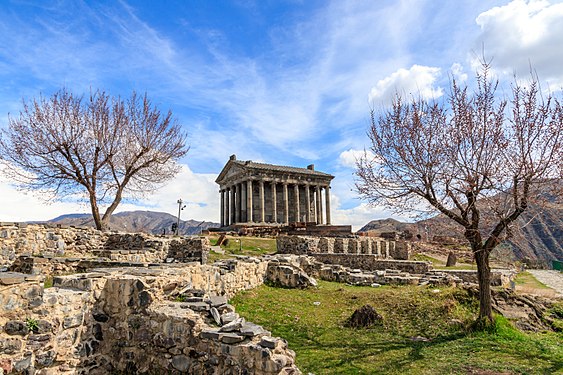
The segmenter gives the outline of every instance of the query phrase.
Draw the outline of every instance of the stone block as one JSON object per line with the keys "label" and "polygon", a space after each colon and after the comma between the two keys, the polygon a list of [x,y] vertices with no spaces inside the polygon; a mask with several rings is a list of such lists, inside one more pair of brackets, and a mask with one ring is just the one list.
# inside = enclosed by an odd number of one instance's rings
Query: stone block
{"label": "stone block", "polygon": [[173,367],[177,370],[181,372],[187,372],[191,365],[191,359],[188,357],[184,355],[176,355],[171,359],[171,363]]}
{"label": "stone block", "polygon": [[25,322],[16,320],[11,320],[13,321],[8,321],[4,326],[4,330],[7,334],[12,335],[19,335],[23,336],[29,333],[29,330]]}
{"label": "stone block", "polygon": [[207,330],[203,330],[200,334],[200,337],[203,339],[216,340],[216,341],[220,340],[220,339],[223,334],[217,329],[205,329]]}
{"label": "stone block", "polygon": [[245,336],[252,337],[265,334],[269,334],[270,333],[263,328],[263,327],[253,323],[249,322],[245,322],[241,328],[240,333]]}
{"label": "stone block", "polygon": [[265,348],[271,349],[275,349],[279,339],[268,336],[264,336],[266,337],[262,337],[259,343],[259,345]]}
{"label": "stone block", "polygon": [[208,300],[209,301],[208,303],[213,307],[218,307],[227,304],[227,298],[224,296],[210,296]]}
{"label": "stone block", "polygon": [[216,324],[220,326],[221,324],[221,316],[218,311],[217,308],[211,306],[210,313],[212,317],[216,323]]}
{"label": "stone block", "polygon": [[17,338],[4,338],[0,337],[0,354],[6,354],[10,355],[18,353],[22,348],[23,347],[23,343],[21,339]]}
{"label": "stone block", "polygon": [[244,336],[233,333],[226,333],[221,336],[220,341],[227,344],[232,344],[240,342],[244,340],[245,338]]}
{"label": "stone block", "polygon": [[185,303],[181,303],[180,307],[183,308],[188,308],[194,311],[207,311],[211,308],[210,307],[207,303],[203,302],[183,302]]}
{"label": "stone block", "polygon": [[233,311],[231,312],[227,312],[222,314],[221,316],[221,320],[222,324],[227,324],[232,322],[239,318],[239,315]]}
{"label": "stone block", "polygon": [[63,328],[66,329],[72,328],[80,326],[83,322],[84,317],[83,313],[80,313],[64,317],[63,322]]}
{"label": "stone block", "polygon": [[221,332],[231,332],[235,331],[240,330],[245,322],[245,318],[239,318],[229,323],[222,326],[219,330]]}
{"label": "stone block", "polygon": [[19,284],[25,282],[25,274],[18,273],[12,272],[2,272],[4,273],[0,273],[0,285],[8,285]]}

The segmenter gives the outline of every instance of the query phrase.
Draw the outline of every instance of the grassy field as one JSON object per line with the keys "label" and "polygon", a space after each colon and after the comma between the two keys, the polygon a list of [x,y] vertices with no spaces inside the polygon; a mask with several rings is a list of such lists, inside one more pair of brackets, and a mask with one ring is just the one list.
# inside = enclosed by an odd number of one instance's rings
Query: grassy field
{"label": "grassy field", "polygon": [[465,263],[457,263],[456,266],[450,267],[446,267],[446,262],[428,255],[419,253],[413,256],[413,260],[431,262],[434,268],[437,269],[463,270],[475,270],[477,269],[476,265],[469,264]]}
{"label": "grassy field", "polygon": [[520,293],[525,293],[537,295],[552,298],[556,296],[556,292],[551,288],[536,279],[531,273],[525,271],[517,274],[515,280],[515,290]]}
{"label": "grassy field", "polygon": [[[241,237],[227,236],[228,240],[229,240],[228,245],[222,245],[221,248],[224,254],[219,254],[212,251],[209,255],[209,264],[220,259],[232,258],[235,255],[260,256],[266,254],[271,254],[276,252],[276,240],[272,238],[252,237]],[[210,236],[209,239],[212,246],[216,245],[219,236]]]}
{"label": "grassy field", "polygon": [[[563,373],[563,334],[550,332],[531,334],[521,333],[502,317],[497,318],[496,327],[489,332],[473,332],[469,329],[477,311],[477,302],[462,290],[453,288],[397,287],[384,286],[380,288],[356,287],[320,281],[318,289],[302,290],[283,289],[266,286],[239,294],[231,301],[236,307],[238,312],[249,320],[262,325],[272,331],[273,335],[285,338],[289,343],[289,347],[297,352],[297,364],[304,373],[323,374],[540,374]],[[383,324],[369,329],[356,329],[344,327],[345,323],[355,309],[370,303],[384,318]]]}

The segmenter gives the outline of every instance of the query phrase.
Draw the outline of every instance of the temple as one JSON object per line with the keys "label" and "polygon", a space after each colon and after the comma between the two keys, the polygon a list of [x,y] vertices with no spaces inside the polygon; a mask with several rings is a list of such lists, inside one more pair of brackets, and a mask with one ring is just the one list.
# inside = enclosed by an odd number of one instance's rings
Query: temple
{"label": "temple", "polygon": [[236,155],[232,155],[215,182],[220,185],[221,205],[221,227],[237,224],[273,224],[286,225],[297,222],[303,222],[330,225],[330,183],[334,176],[314,170],[314,165],[310,165],[306,168],[291,167],[237,160]]}

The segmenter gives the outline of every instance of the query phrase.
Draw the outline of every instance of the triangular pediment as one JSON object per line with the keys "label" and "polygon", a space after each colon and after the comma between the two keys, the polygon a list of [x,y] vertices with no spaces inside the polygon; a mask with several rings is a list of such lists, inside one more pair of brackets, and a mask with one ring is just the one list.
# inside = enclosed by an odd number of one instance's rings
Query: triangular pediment
{"label": "triangular pediment", "polygon": [[220,173],[215,182],[220,185],[221,185],[232,177],[240,174],[244,171],[244,167],[235,161],[231,160],[229,160]]}

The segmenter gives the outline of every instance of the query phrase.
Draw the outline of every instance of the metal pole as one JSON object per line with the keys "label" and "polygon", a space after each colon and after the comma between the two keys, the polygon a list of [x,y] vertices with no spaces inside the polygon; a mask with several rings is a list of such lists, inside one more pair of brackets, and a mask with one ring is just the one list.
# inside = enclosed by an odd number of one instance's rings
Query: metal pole
{"label": "metal pole", "polygon": [[179,199],[177,202],[179,206],[177,219],[176,236],[180,235],[179,234],[179,227],[181,211],[185,206],[182,207],[182,203],[183,203],[182,199]]}

